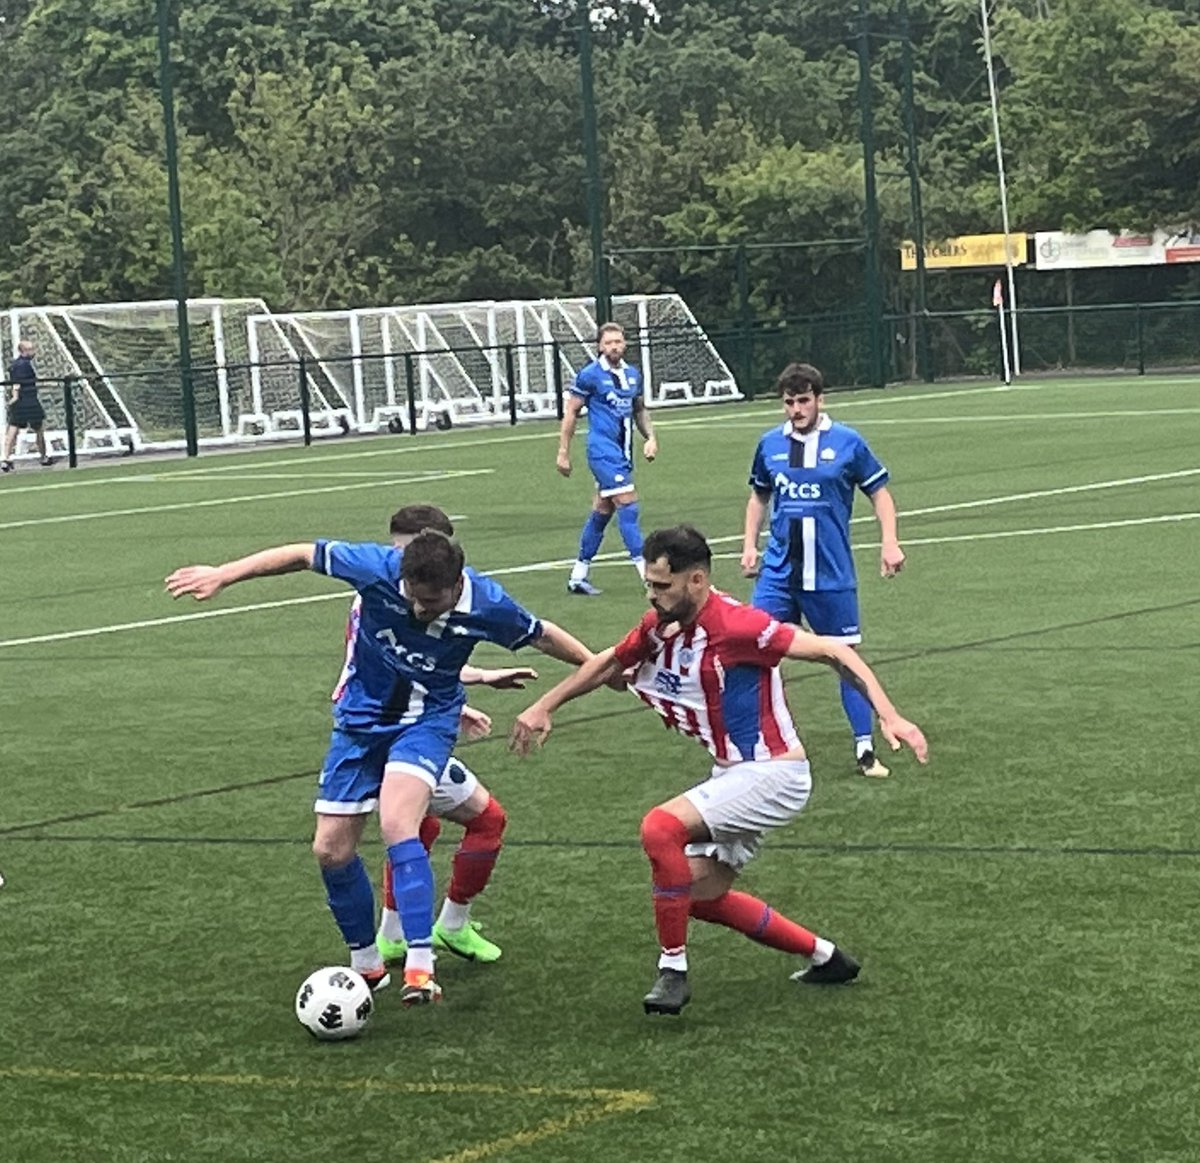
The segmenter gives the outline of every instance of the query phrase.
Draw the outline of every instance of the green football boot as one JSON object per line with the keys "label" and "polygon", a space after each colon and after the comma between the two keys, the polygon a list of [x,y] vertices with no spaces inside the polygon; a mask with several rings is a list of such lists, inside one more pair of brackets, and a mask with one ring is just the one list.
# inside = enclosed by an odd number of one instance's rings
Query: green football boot
{"label": "green football boot", "polygon": [[375,944],[385,963],[391,963],[404,961],[407,950],[407,942],[403,939],[395,941],[387,939],[381,934],[377,934]]}
{"label": "green football boot", "polygon": [[471,921],[460,930],[453,931],[447,930],[439,923],[435,923],[433,930],[433,946],[435,950],[444,950],[467,960],[489,963],[497,961],[501,956],[501,949],[497,945],[483,937],[479,932],[480,926],[478,922]]}

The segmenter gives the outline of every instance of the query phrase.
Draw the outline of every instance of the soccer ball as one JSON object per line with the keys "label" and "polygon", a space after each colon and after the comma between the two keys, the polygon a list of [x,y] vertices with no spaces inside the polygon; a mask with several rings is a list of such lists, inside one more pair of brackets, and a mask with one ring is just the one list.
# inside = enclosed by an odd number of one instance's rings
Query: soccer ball
{"label": "soccer ball", "polygon": [[295,1014],[300,1023],[317,1039],[325,1041],[342,1040],[355,1037],[363,1032],[374,1010],[374,1000],[370,987],[358,972],[343,966],[331,966],[314,971],[300,986],[295,999]]}

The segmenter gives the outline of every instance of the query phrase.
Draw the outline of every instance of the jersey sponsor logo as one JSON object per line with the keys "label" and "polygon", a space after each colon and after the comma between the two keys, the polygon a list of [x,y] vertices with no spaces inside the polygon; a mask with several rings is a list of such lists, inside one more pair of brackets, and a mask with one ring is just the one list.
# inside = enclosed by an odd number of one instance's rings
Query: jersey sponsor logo
{"label": "jersey sponsor logo", "polygon": [[785,473],[779,472],[774,479],[774,485],[778,494],[792,500],[815,500],[821,498],[821,485],[817,482],[798,482],[790,480]]}
{"label": "jersey sponsor logo", "polygon": [[410,650],[396,640],[394,631],[390,628],[385,628],[375,634],[376,639],[387,643],[398,659],[411,668],[424,673],[432,673],[437,667],[437,660],[433,657],[417,651]]}
{"label": "jersey sponsor logo", "polygon": [[657,691],[665,695],[676,697],[680,694],[682,687],[682,680],[680,676],[670,671],[664,670],[658,670],[654,677],[654,685]]}

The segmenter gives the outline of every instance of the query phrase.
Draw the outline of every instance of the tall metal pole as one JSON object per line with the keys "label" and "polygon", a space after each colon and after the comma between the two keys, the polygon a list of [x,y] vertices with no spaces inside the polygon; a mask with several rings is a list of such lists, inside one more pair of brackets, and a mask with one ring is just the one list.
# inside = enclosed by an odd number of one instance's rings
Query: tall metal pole
{"label": "tall metal pole", "polygon": [[915,295],[917,355],[918,372],[927,383],[933,380],[929,346],[924,226],[917,137],[915,122],[915,102],[913,72],[913,59],[907,0],[900,0],[899,13],[901,23],[904,109],[907,143],[907,165],[916,252],[916,291]]}
{"label": "tall metal pole", "polygon": [[186,272],[184,256],[182,217],[179,187],[177,145],[170,46],[169,0],[157,0],[157,12],[159,63],[159,87],[165,134],[165,154],[168,182],[168,207],[172,242],[173,278],[180,349],[181,390],[187,455],[192,458],[199,453],[188,319]]}
{"label": "tall metal pole", "polygon": [[581,22],[579,43],[582,97],[583,137],[586,166],[587,203],[591,237],[593,293],[598,324],[611,319],[611,297],[604,246],[603,203],[604,195],[601,171],[593,77],[592,38],[590,3],[580,4]]}
{"label": "tall metal pole", "polygon": [[997,161],[999,192],[1005,249],[1005,264],[1007,277],[1009,314],[1011,322],[1012,340],[1012,367],[1014,376],[1021,372],[1016,292],[1011,247],[1006,182],[998,112],[998,102],[991,45],[987,0],[980,0],[980,6],[993,131]]}
{"label": "tall metal pole", "polygon": [[864,157],[866,305],[868,320],[870,383],[881,388],[885,383],[882,346],[882,292],[878,259],[879,239],[879,214],[877,200],[869,37],[868,26],[869,19],[868,0],[859,0],[859,30],[858,34],[860,129]]}

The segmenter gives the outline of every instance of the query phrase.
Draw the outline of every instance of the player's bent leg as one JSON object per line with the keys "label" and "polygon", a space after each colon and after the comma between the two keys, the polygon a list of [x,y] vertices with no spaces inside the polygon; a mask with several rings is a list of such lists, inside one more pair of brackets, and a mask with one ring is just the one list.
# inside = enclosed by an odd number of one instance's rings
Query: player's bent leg
{"label": "player's bent leg", "polygon": [[392,760],[386,767],[380,799],[380,825],[392,869],[394,897],[408,945],[405,961],[405,982],[400,1001],[407,1006],[432,1002],[441,999],[441,990],[433,978],[432,932],[434,896],[434,878],[429,856],[419,838],[419,828],[429,806],[434,779],[418,764]]}
{"label": "player's bent leg", "polygon": [[[401,962],[406,955],[407,945],[401,919],[395,903],[391,864],[385,855],[381,885],[383,900],[380,923],[376,938],[376,944],[385,962]],[[430,853],[441,831],[441,820],[436,816],[428,813],[420,823],[419,838],[426,852]]]}
{"label": "player's bent leg", "polygon": [[642,1001],[645,1013],[677,1015],[690,1000],[691,993],[687,978],[686,948],[692,872],[686,850],[688,843],[708,837],[707,825],[691,802],[680,796],[662,806],[653,808],[643,819],[641,829],[642,846],[651,864],[655,923],[661,947],[657,979]]}
{"label": "player's bent leg", "polygon": [[640,505],[635,491],[631,490],[613,498],[617,508],[618,529],[633,564],[644,581],[645,565],[643,551],[644,538],[640,529]]}
{"label": "player's bent leg", "polygon": [[384,988],[390,980],[375,943],[374,932],[374,899],[369,877],[357,850],[367,813],[349,814],[318,814],[313,846],[325,885],[328,905],[350,952],[351,966],[362,975],[373,990]]}
{"label": "player's bent leg", "polygon": [[572,569],[567,588],[569,593],[590,596],[598,596],[600,592],[588,579],[591,562],[600,548],[604,534],[613,514],[614,508],[609,498],[597,496],[583,527],[580,540],[579,556]]}
{"label": "player's bent leg", "polygon": [[501,948],[481,935],[478,923],[471,920],[471,902],[487,885],[500,852],[507,816],[501,804],[476,781],[471,794],[457,807],[447,813],[447,817],[464,824],[464,837],[453,859],[451,880],[447,895],[433,930],[435,948],[447,951],[468,960],[490,963],[498,960],[502,953]]}

